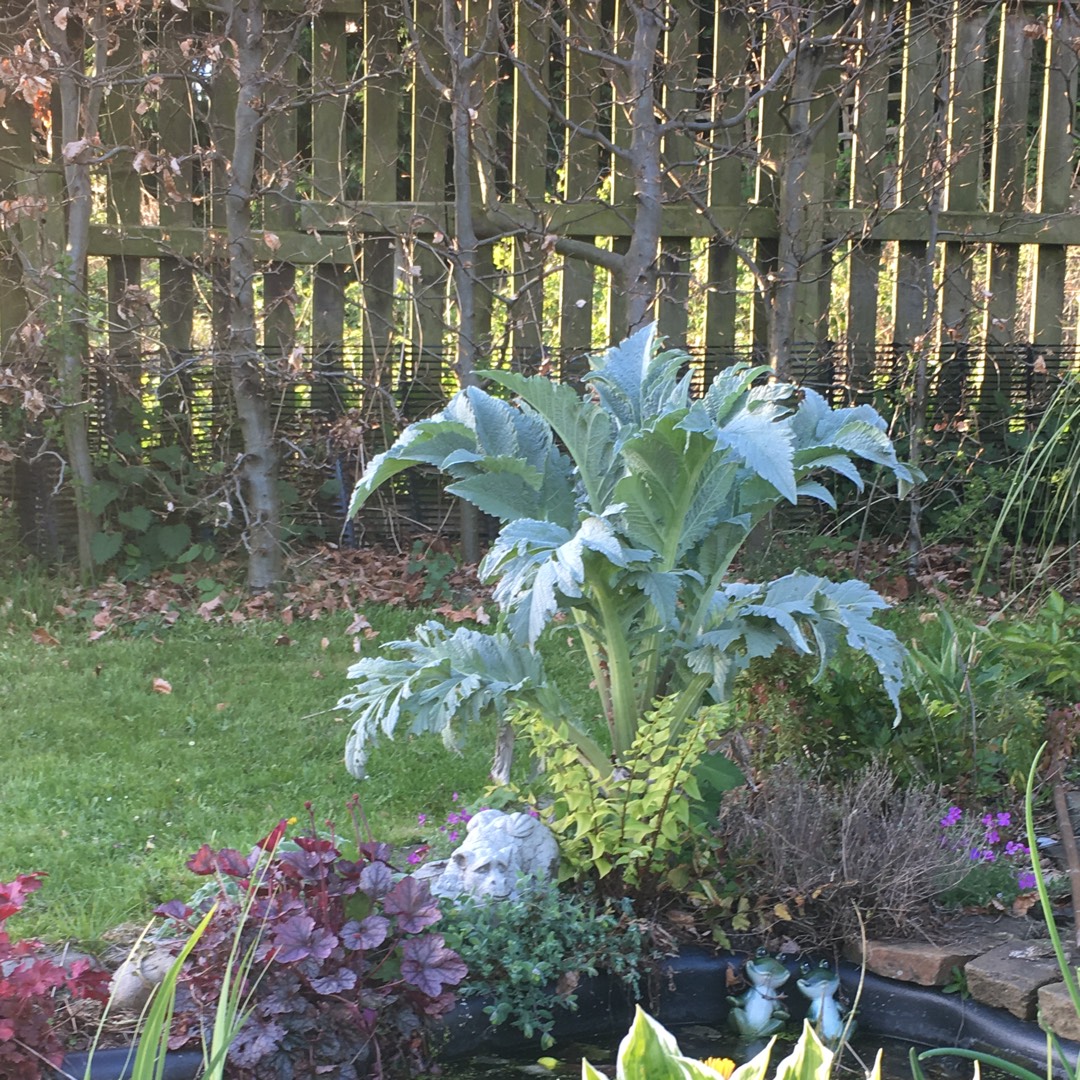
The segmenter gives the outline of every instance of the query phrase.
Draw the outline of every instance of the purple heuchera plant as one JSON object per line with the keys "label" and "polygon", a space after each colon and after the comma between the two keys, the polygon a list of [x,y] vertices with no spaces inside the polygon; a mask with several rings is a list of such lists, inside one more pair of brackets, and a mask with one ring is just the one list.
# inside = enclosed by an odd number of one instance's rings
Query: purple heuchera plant
{"label": "purple heuchera plant", "polygon": [[[431,927],[442,917],[426,883],[395,874],[386,846],[361,842],[358,862],[344,858],[334,840],[312,834],[284,841],[285,821],[245,857],[233,849],[212,850],[205,844],[186,864],[195,874],[218,876],[217,911],[186,967],[171,1046],[177,1047],[199,1038],[203,1027],[212,1023],[217,994],[237,933],[242,943],[234,956],[253,948],[253,1012],[229,1050],[230,1076],[243,1080],[272,1076],[277,1080],[352,1080],[420,1072],[425,1066],[424,1020],[444,1014],[455,1002],[453,989],[468,973],[462,960]],[[201,913],[175,901],[158,909],[159,914],[191,924]]]}

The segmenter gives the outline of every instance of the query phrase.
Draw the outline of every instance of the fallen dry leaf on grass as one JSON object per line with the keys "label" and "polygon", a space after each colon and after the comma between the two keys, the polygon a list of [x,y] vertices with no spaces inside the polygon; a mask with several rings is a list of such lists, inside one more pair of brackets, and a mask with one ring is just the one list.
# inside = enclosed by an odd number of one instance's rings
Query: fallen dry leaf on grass
{"label": "fallen dry leaf on grass", "polygon": [[172,685],[166,680],[159,677],[155,677],[152,682],[152,688],[153,692],[163,694],[171,694],[173,690]]}
{"label": "fallen dry leaf on grass", "polygon": [[34,628],[31,632],[31,637],[33,641],[39,644],[50,646],[59,646],[59,641],[44,628],[39,626]]}

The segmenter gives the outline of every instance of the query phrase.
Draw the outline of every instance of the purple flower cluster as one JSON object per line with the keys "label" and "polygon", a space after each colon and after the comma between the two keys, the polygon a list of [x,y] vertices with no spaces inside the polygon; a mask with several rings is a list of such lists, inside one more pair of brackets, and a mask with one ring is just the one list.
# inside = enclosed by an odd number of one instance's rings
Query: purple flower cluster
{"label": "purple flower cluster", "polygon": [[[1012,815],[1007,812],[988,812],[981,817],[980,822],[983,827],[983,844],[969,848],[969,857],[972,862],[993,863],[1001,857],[1009,859],[1027,859],[1030,853],[1027,845],[1013,839],[1003,839],[1001,830],[1012,828]],[[943,830],[949,830],[961,824],[965,812],[952,804],[939,822]],[[1016,885],[1021,892],[1029,891],[1035,887],[1035,875],[1029,870],[1018,872]],[[947,835],[942,835],[942,844],[947,843]]]}
{"label": "purple flower cluster", "polygon": [[[448,811],[444,824],[438,826],[438,832],[442,835],[431,844],[424,844],[411,851],[407,857],[408,864],[417,865],[424,861],[431,852],[433,846],[438,845],[438,840],[443,839],[448,844],[453,845],[457,843],[461,837],[461,827],[467,825],[473,815],[464,809]],[[418,826],[423,827],[428,824],[428,814],[418,812],[417,819]],[[454,791],[451,796],[451,801],[458,804],[461,798],[459,792]]]}

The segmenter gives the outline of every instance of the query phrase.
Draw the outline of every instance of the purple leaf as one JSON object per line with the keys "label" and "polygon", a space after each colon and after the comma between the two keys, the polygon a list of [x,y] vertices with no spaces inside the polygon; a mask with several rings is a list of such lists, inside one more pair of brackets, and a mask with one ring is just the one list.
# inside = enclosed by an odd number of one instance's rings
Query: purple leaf
{"label": "purple leaf", "polygon": [[358,852],[371,862],[380,861],[388,864],[393,854],[393,848],[386,843],[370,841],[371,842],[363,842],[358,845]]}
{"label": "purple leaf", "polygon": [[171,900],[155,908],[153,913],[162,917],[179,921],[187,921],[193,913],[193,909],[183,902],[179,900]]}
{"label": "purple leaf", "polygon": [[377,861],[365,866],[360,875],[360,887],[363,892],[375,899],[383,896],[390,891],[393,885],[393,873],[385,863]]}
{"label": "purple leaf", "polygon": [[198,875],[204,876],[215,872],[216,866],[214,853],[208,844],[204,843],[196,853],[189,858],[185,865],[189,870]]}
{"label": "purple leaf", "polygon": [[297,846],[306,852],[320,855],[323,862],[331,862],[340,854],[330,841],[322,838],[299,836],[294,841]]}
{"label": "purple leaf", "polygon": [[310,881],[326,878],[326,864],[333,861],[334,855],[312,851],[299,850],[293,851],[278,852],[278,861],[285,874]]}
{"label": "purple leaf", "polygon": [[320,994],[336,994],[353,989],[357,981],[357,974],[346,966],[326,975],[311,980],[311,987]]}
{"label": "purple leaf", "polygon": [[346,948],[352,950],[364,950],[376,948],[384,942],[388,936],[390,925],[389,920],[380,915],[370,915],[360,922],[352,919],[341,928],[341,941]]}
{"label": "purple leaf", "polygon": [[435,998],[441,994],[444,985],[457,985],[467,976],[467,967],[458,954],[446,946],[442,935],[433,933],[405,941],[402,948],[403,957],[401,968],[402,977],[430,997]]}
{"label": "purple leaf", "polygon": [[304,915],[295,915],[274,930],[273,940],[276,950],[275,959],[281,963],[291,963],[312,957],[318,960],[326,960],[338,942],[336,936],[322,928],[316,927],[314,918]]}
{"label": "purple leaf", "polygon": [[229,876],[242,879],[248,876],[250,869],[247,858],[238,851],[231,848],[225,848],[217,852],[215,857],[218,869],[223,873]]}
{"label": "purple leaf", "polygon": [[397,914],[399,928],[406,933],[417,933],[436,922],[442,917],[435,900],[431,894],[427,880],[418,880],[413,877],[403,877],[386,896],[383,907],[387,914]]}
{"label": "purple leaf", "polygon": [[260,1064],[265,1058],[275,1052],[287,1034],[286,1027],[274,1021],[259,1021],[252,1018],[240,1031],[229,1047],[228,1057],[231,1064],[241,1068],[253,1068]]}

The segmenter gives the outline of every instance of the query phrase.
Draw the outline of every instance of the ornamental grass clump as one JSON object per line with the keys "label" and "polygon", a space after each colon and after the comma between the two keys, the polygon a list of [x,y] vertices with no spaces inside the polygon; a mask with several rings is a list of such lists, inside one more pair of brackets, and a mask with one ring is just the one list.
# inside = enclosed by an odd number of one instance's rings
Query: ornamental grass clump
{"label": "ornamental grass clump", "polygon": [[[718,374],[700,398],[691,397],[690,356],[679,350],[661,351],[651,326],[596,359],[582,393],[569,385],[501,370],[481,373],[492,385],[515,396],[513,403],[475,386],[461,391],[441,413],[407,427],[392,447],[372,460],[353,493],[350,511],[355,513],[379,486],[417,464],[432,466],[452,478],[448,490],[499,520],[500,530],[480,568],[502,615],[489,632],[426,622],[409,639],[388,643],[350,668],[355,687],[338,704],[355,717],[345,753],[349,771],[363,777],[371,744],[382,734],[435,732],[456,747],[461,723],[516,708],[529,724],[553,724],[603,779],[616,769],[661,701],[666,702],[672,746],[705,701],[729,698],[735,678],[752,660],[784,646],[818,658],[822,667],[844,643],[872,657],[897,716],[904,652],[895,635],[870,621],[886,603],[860,580],[835,583],[800,571],[762,585],[729,580],[729,568],[752,529],[778,504],[806,497],[836,505],[826,480],[845,479],[862,489],[862,464],[890,474],[904,491],[918,475],[899,461],[881,417],[868,405],[834,410],[815,391],[769,380],[770,369],[736,365]],[[592,677],[603,734],[597,734],[590,716],[574,715],[544,669],[536,643],[556,618],[577,635]]]}

